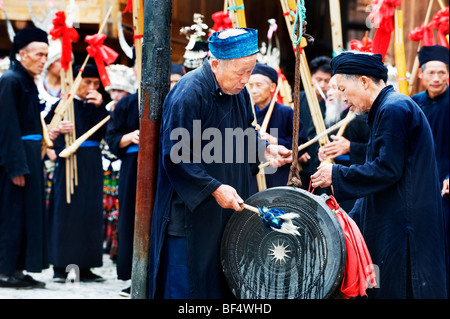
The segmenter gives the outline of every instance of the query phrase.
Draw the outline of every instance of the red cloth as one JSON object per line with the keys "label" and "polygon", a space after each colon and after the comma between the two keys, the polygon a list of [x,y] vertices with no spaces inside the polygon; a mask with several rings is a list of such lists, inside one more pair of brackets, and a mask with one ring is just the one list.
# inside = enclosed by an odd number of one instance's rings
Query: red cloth
{"label": "red cloth", "polygon": [[102,44],[106,38],[106,35],[103,34],[87,35],[85,41],[90,44],[86,49],[90,57],[94,58],[103,86],[106,87],[110,85],[110,81],[108,75],[106,71],[105,64],[109,65],[114,62],[117,58],[119,54],[112,49]]}
{"label": "red cloth", "polygon": [[384,58],[389,46],[391,38],[391,34],[395,27],[394,15],[395,13],[395,7],[401,5],[401,0],[372,0],[373,7],[369,15],[369,17],[377,28],[373,41],[372,50],[373,54],[374,53],[382,54],[384,60]]}
{"label": "red cloth", "polygon": [[214,22],[214,24],[212,28],[211,27],[212,30],[217,32],[222,31],[226,29],[233,28],[232,22],[228,12],[219,11],[214,13],[213,13],[211,17]]}
{"label": "red cloth", "polygon": [[449,34],[449,7],[446,7],[435,14],[430,24],[438,31],[438,44],[442,46],[449,47],[449,43],[447,42],[446,35]]}
{"label": "red cloth", "polygon": [[433,25],[429,24],[427,25],[423,25],[420,27],[416,27],[408,33],[408,38],[413,41],[418,41],[422,40],[422,45],[425,46],[431,46],[435,45],[434,35],[433,33],[432,26]]}
{"label": "red cloth", "polygon": [[72,27],[68,27],[65,21],[66,19],[64,11],[56,11],[56,17],[52,20],[53,28],[49,32],[53,40],[60,38],[62,38],[62,52],[60,62],[61,62],[61,66],[66,72],[69,66],[72,61],[72,41],[77,42],[79,38],[77,31]]}
{"label": "red cloth", "polygon": [[376,286],[375,273],[371,257],[362,235],[356,223],[343,211],[339,209],[339,205],[331,194],[330,197],[326,202],[328,206],[332,209],[343,231],[345,239],[347,252],[346,264],[342,283],[341,290],[345,298],[357,297],[358,295],[363,296],[367,296],[366,291],[369,288]]}
{"label": "red cloth", "polygon": [[372,40],[368,37],[363,37],[363,39],[364,40],[360,41],[356,39],[350,41],[349,45],[351,49],[352,50],[356,50],[362,52],[372,52]]}

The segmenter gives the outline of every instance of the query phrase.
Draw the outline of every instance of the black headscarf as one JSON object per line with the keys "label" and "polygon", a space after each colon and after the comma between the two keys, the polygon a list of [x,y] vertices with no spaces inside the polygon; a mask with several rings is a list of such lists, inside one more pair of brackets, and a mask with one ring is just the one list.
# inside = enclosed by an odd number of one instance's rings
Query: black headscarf
{"label": "black headscarf", "polygon": [[387,83],[388,71],[382,60],[382,54],[368,54],[362,53],[344,52],[332,58],[331,64],[333,72],[332,74],[347,74],[362,75],[371,76],[378,79],[384,79],[382,80]]}
{"label": "black headscarf", "polygon": [[256,63],[256,64],[252,72],[252,74],[260,74],[265,76],[269,78],[273,83],[277,84],[278,80],[278,75],[277,71],[273,68],[267,65],[260,63]]}
{"label": "black headscarf", "polygon": [[10,53],[10,59],[12,62],[17,61],[15,57],[18,52],[27,45],[32,42],[43,42],[48,44],[48,34],[41,29],[33,27],[25,28],[21,30],[15,35],[14,39]]}

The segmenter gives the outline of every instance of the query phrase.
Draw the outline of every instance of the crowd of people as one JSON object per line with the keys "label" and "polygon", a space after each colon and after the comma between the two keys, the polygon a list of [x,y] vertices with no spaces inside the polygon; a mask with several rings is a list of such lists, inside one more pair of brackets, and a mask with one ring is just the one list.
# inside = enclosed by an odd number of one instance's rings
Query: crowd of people
{"label": "crowd of people", "polygon": [[[55,282],[66,283],[69,265],[76,265],[80,281],[104,281],[91,268],[101,267],[104,250],[104,151],[112,154],[107,160],[117,163],[119,213],[117,223],[117,277],[121,280],[131,280],[139,134],[139,99],[133,69],[122,65],[111,65],[108,70],[112,85],[105,89],[111,100],[107,105],[99,89],[102,84],[96,64],[87,64],[81,72],[82,79],[73,101],[75,119],[71,121],[64,119],[48,134],[54,145],[42,151],[43,130],[41,115],[48,125],[54,116],[61,97],[61,86],[58,44],[49,44],[47,33],[37,28],[26,28],[16,34],[10,56],[11,66],[0,78],[0,219],[0,288],[43,288],[46,284],[33,279],[30,274],[52,266]],[[379,266],[379,286],[368,291],[369,298],[448,298],[448,205],[449,181],[448,47],[430,46],[419,50],[420,70],[418,75],[426,90],[411,97],[397,92],[387,81],[387,70],[380,55],[357,52],[343,52],[333,58],[321,56],[310,61],[311,77],[324,122],[328,128],[353,112],[357,115],[342,135],[330,135],[330,142],[321,147],[316,143],[299,153],[301,187],[306,191],[312,187],[333,196],[359,225],[375,265]],[[263,174],[267,187],[285,186],[289,181],[293,138],[300,145],[317,136],[305,92],[300,92],[300,120],[296,122],[293,108],[276,101],[279,70],[257,61],[258,31],[253,29],[230,29],[212,33],[208,40],[208,56],[188,65],[172,64],[170,91],[165,100],[162,113],[156,200],[153,211],[149,258],[149,298],[232,298],[220,263],[220,242],[225,226],[233,213],[244,209],[244,200],[258,191],[257,174]],[[65,135],[75,131],[78,138],[110,114],[110,120],[77,149],[77,183],[69,204],[66,197],[66,159],[58,155],[66,148]],[[213,136],[230,149],[210,149],[210,141],[203,138],[213,127],[219,134]],[[229,128],[240,128],[249,133],[243,142],[229,137]],[[46,196],[44,172],[52,172],[50,193]],[[260,173],[258,164],[269,160],[272,168]],[[199,141],[199,148],[183,139],[188,134],[188,140]],[[77,76],[81,66],[74,66],[73,77]],[[120,293],[129,296],[130,286]]]}

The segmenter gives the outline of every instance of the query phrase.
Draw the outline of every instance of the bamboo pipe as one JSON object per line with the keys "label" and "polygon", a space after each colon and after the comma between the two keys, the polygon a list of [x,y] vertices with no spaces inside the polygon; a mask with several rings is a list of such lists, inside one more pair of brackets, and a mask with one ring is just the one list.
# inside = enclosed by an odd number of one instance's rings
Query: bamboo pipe
{"label": "bamboo pipe", "polygon": [[[134,41],[135,45],[136,59],[135,63],[136,67],[136,75],[138,83],[138,97],[142,96],[141,95],[141,85],[142,63],[142,44],[144,13],[144,9],[143,5],[142,0],[133,0],[133,24],[135,36]],[[138,98],[138,106],[140,110],[141,100],[142,99]]]}
{"label": "bamboo pipe", "polygon": [[[89,55],[87,55],[73,84],[69,93],[65,99],[61,99],[55,109],[55,113],[49,125],[49,129],[52,129],[58,126],[60,122],[63,118],[63,114],[65,113],[69,103],[72,103],[75,95],[81,83],[82,77],[82,71],[86,65],[89,59]],[[103,30],[112,11],[112,7],[110,7],[99,29],[98,34],[100,34]]]}
{"label": "bamboo pipe", "polygon": [[[237,17],[238,27],[242,28],[246,28],[247,27],[245,15],[245,9],[236,9],[236,13]],[[235,0],[235,3],[237,7],[244,6],[244,1],[242,0]]]}
{"label": "bamboo pipe", "polygon": [[395,58],[397,70],[397,77],[399,89],[399,92],[404,94],[409,95],[408,84],[406,76],[406,65],[405,52],[403,38],[403,15],[402,10],[395,9],[395,41],[394,45],[395,49]]}
{"label": "bamboo pipe", "polygon": [[278,81],[277,86],[266,114],[262,124],[261,125],[260,131],[261,133],[265,133],[267,129],[268,125],[269,122],[277,99],[277,96],[281,87],[281,80],[279,77]]}
{"label": "bamboo pipe", "polygon": [[[327,129],[314,137],[314,138],[303,144],[298,147],[298,151],[300,151],[313,144],[316,142],[321,138],[329,134],[345,125],[346,125],[350,122],[356,117],[354,113],[350,114],[348,114],[345,118],[340,121]],[[269,161],[259,165],[259,168],[263,168],[268,166],[270,165]]]}
{"label": "bamboo pipe", "polygon": [[[342,136],[349,122],[347,122],[339,128],[338,132],[336,134],[338,137]],[[335,162],[331,159],[327,157],[328,158],[323,161],[322,161],[320,165],[322,165],[324,163],[331,163]],[[355,117],[354,112],[350,110],[349,111],[346,116],[346,118],[351,116]]]}
{"label": "bamboo pipe", "polygon": [[43,139],[45,143],[48,147],[52,147],[53,145],[53,143],[51,139],[50,138],[47,126],[41,113],[40,117],[43,131]]}
{"label": "bamboo pipe", "polygon": [[[408,90],[408,92],[412,92],[413,87],[415,83],[419,66],[419,62],[418,55],[416,54],[411,74]],[[428,23],[430,18],[431,12],[433,5],[434,0],[429,0],[429,4],[427,10],[425,18],[423,25],[429,24]],[[422,40],[420,40],[418,45],[417,52],[421,49]]]}
{"label": "bamboo pipe", "polygon": [[77,139],[76,139],[74,143],[60,152],[59,156],[65,158],[76,152],[76,151],[80,146],[85,141],[110,119],[110,115],[108,115],[102,120]]}

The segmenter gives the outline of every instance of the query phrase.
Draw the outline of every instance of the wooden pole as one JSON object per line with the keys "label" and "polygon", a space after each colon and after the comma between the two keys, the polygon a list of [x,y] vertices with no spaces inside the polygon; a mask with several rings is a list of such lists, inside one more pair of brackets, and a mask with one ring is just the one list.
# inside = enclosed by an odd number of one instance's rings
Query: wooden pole
{"label": "wooden pole", "polygon": [[340,0],[329,0],[329,5],[331,25],[332,36],[333,54],[334,55],[338,53],[343,50],[342,29],[341,15],[340,8]]}
{"label": "wooden pole", "polygon": [[163,102],[170,88],[171,41],[171,29],[172,1],[145,0],[144,5],[144,23],[142,51],[142,69],[140,103],[140,137],[137,170],[136,200],[134,242],[132,266],[131,291],[131,299],[148,299],[148,272],[152,217],[156,193],[158,158],[159,132]]}
{"label": "wooden pole", "polygon": [[[417,74],[419,66],[419,62],[417,54],[416,55],[414,61],[413,67],[411,73],[410,81],[409,83],[408,92],[412,92],[417,76]],[[429,0],[429,2],[424,22],[424,25],[428,24],[430,18],[431,12],[433,5],[434,0]],[[418,45],[417,52],[420,50],[422,43],[421,39]]]}

